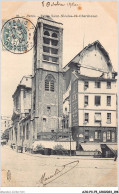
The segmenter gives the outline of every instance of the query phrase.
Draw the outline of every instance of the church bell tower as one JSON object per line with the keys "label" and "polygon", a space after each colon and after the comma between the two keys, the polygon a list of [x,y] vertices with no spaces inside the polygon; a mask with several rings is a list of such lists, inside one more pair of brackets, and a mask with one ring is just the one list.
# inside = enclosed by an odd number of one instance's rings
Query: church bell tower
{"label": "church bell tower", "polygon": [[63,80],[62,65],[62,61],[63,31],[62,24],[54,21],[53,19],[48,16],[40,17],[39,16],[36,27],[34,34],[34,49],[33,56],[32,89],[32,106],[31,111],[32,131],[32,135],[34,140],[39,139],[48,139],[52,138],[52,134],[56,134],[60,131],[62,127],[61,123],[63,112]]}

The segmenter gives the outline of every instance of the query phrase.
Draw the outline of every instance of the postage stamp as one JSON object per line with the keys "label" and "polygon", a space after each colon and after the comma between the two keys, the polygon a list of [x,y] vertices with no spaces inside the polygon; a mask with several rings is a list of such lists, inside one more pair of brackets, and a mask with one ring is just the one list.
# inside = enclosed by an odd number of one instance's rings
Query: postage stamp
{"label": "postage stamp", "polygon": [[29,51],[33,48],[33,35],[35,27],[33,23],[29,20],[25,18],[21,17],[15,17],[5,22],[2,28],[1,35],[1,40],[4,48],[9,51],[15,54],[23,54]]}

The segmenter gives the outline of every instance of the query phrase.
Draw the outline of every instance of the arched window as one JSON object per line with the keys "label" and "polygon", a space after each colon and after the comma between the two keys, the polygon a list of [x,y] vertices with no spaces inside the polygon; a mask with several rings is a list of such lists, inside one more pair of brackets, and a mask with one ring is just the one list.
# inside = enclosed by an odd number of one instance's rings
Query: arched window
{"label": "arched window", "polygon": [[55,33],[53,33],[52,36],[53,37],[57,38],[57,34]]}
{"label": "arched window", "polygon": [[47,75],[45,81],[45,89],[46,91],[50,91],[54,92],[54,82],[55,80],[53,76],[51,75]]}
{"label": "arched window", "polygon": [[47,30],[46,32],[45,30],[44,35],[49,36],[50,36],[50,34]]}

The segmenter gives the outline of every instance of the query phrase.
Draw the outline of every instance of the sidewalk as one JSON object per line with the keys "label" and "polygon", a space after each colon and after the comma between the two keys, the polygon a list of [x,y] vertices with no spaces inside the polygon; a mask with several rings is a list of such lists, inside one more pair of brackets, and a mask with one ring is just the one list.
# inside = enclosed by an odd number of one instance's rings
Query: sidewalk
{"label": "sidewalk", "polygon": [[71,156],[57,155],[47,155],[37,154],[33,154],[29,152],[25,152],[21,153],[17,152],[15,148],[15,150],[11,149],[7,144],[6,149],[10,149],[10,150],[15,152],[19,154],[23,154],[35,157],[43,158],[47,158],[62,159],[72,159],[77,160],[75,159],[80,160],[78,159],[83,160],[110,160],[114,161],[114,158],[95,158],[92,156]]}
{"label": "sidewalk", "polygon": [[[111,159],[97,159],[89,157],[65,156],[52,156],[36,155],[28,153],[17,153],[14,149],[14,152],[10,147],[6,146],[2,146],[4,147],[1,147],[1,180],[2,186],[7,186],[12,187],[10,186],[33,187],[41,187],[44,185],[40,185],[40,181],[41,177],[45,174],[46,179],[47,178],[55,174],[56,170],[57,170],[61,171],[64,165],[68,165],[73,162],[77,162],[78,160],[78,164],[72,170],[70,167],[70,171],[65,170],[68,171],[60,177],[53,181],[46,186],[51,187],[98,187],[96,186],[103,187],[111,187],[117,186],[117,161],[115,162]],[[8,170],[11,174],[11,179],[7,179],[7,176]]]}

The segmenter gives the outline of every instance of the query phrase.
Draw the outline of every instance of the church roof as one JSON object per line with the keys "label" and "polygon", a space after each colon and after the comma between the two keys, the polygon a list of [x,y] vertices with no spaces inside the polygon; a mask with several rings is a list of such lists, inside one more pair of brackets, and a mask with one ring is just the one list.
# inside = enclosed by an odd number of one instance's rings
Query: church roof
{"label": "church roof", "polygon": [[65,70],[66,67],[70,67],[68,66],[73,62],[74,63],[78,63],[80,58],[82,54],[83,53],[87,50],[93,46],[97,46],[102,52],[105,57],[106,57],[108,64],[112,66],[112,64],[108,53],[98,40],[96,40],[96,41],[90,44],[87,45],[89,46],[87,46],[76,55],[63,69]]}

